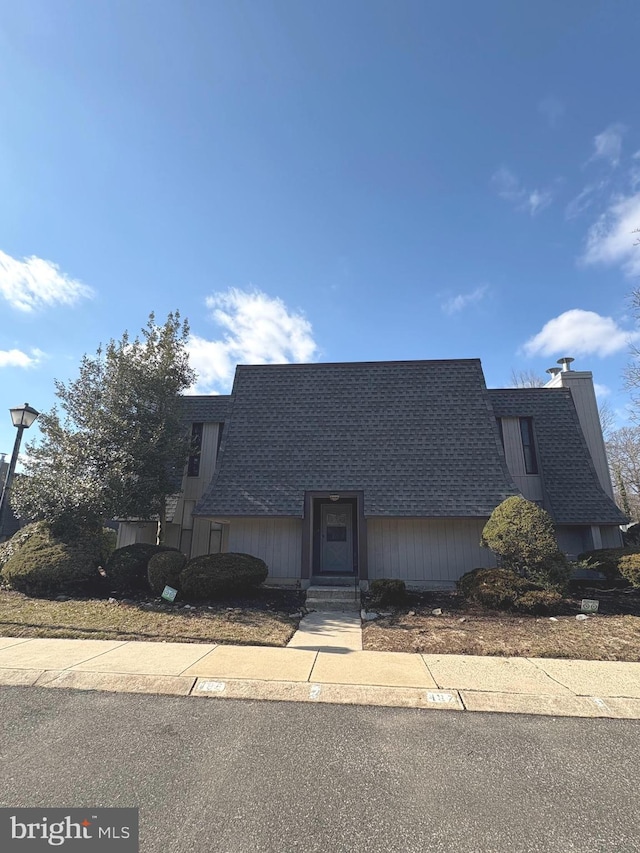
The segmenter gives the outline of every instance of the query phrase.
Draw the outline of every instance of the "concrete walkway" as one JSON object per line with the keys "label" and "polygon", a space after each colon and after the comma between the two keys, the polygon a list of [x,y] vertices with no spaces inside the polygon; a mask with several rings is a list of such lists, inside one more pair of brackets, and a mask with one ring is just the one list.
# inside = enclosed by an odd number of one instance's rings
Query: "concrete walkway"
{"label": "concrete walkway", "polygon": [[[372,705],[571,716],[640,719],[640,663],[632,663],[394,653],[346,649],[342,642],[349,630],[346,626],[337,647],[247,647],[204,644],[8,638],[0,636],[0,684],[180,695]],[[313,634],[314,619],[303,630],[300,641]]]}
{"label": "concrete walkway", "polygon": [[288,648],[295,648],[344,654],[353,651],[362,651],[362,628],[360,616],[352,613],[325,611],[327,612],[311,612],[300,621],[299,628],[288,643]]}

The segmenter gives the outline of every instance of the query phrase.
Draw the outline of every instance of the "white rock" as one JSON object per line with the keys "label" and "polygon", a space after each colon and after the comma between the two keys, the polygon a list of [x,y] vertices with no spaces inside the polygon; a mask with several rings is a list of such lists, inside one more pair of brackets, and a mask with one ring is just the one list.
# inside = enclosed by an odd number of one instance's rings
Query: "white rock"
{"label": "white rock", "polygon": [[363,617],[364,621],[373,621],[379,618],[379,614],[376,612],[365,612]]}
{"label": "white rock", "polygon": [[458,621],[459,623],[463,623],[466,622],[466,617],[461,617]]}
{"label": "white rock", "polygon": [[410,617],[412,617],[416,615],[416,612],[414,610],[410,610],[407,615]]}
{"label": "white rock", "polygon": [[442,609],[440,608],[436,608],[431,611],[431,614],[435,616],[439,616],[442,615]]}
{"label": "white rock", "polygon": [[109,597],[108,602],[109,603],[113,604],[117,604],[118,602],[117,598]]}
{"label": "white rock", "polygon": [[552,616],[553,617],[549,617],[549,621],[552,621],[557,622],[558,620],[557,618]]}
{"label": "white rock", "polygon": [[584,614],[579,614],[574,618],[579,621],[584,621],[590,618],[588,615]]}

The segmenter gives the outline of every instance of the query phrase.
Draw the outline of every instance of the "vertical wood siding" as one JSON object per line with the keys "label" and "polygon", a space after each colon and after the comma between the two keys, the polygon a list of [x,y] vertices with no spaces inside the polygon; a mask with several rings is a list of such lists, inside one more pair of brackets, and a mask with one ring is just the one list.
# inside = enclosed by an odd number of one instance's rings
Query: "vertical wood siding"
{"label": "vertical wood siding", "polygon": [[621,547],[623,543],[621,531],[618,526],[602,525],[600,527],[602,546],[604,548],[614,548]]}
{"label": "vertical wood siding", "polygon": [[525,466],[519,418],[506,418],[501,418],[504,443],[504,449],[507,466],[517,487],[525,498],[534,501],[543,500],[542,482],[540,475],[527,474]]}
{"label": "vertical wood siding", "polygon": [[449,584],[471,569],[495,566],[495,560],[492,553],[478,544],[485,521],[480,519],[393,519],[369,518],[367,524],[369,579],[388,577],[399,578],[409,582],[444,582]]}
{"label": "vertical wood siding", "polygon": [[299,578],[301,574],[302,532],[302,519],[294,518],[233,518],[228,526],[228,539],[225,543],[225,551],[245,553],[258,557],[266,562],[271,577],[288,578]]}

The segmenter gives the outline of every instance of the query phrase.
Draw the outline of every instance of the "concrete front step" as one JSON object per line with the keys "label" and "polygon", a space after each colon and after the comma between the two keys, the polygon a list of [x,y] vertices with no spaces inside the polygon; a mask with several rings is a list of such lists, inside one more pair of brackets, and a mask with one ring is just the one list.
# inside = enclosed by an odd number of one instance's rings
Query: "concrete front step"
{"label": "concrete front step", "polygon": [[360,602],[347,602],[334,599],[307,599],[306,606],[307,610],[321,612],[334,612],[357,613],[360,611]]}
{"label": "concrete front step", "polygon": [[355,594],[353,589],[341,587],[317,587],[313,586],[308,588],[307,592],[306,605],[307,609],[317,611],[350,612],[358,612],[360,609],[360,594]]}

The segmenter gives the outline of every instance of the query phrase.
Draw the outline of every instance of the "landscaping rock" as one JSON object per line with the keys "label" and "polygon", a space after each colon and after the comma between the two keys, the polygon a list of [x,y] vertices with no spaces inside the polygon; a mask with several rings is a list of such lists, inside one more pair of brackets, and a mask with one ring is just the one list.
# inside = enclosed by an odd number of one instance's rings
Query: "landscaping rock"
{"label": "landscaping rock", "polygon": [[71,600],[70,596],[64,595],[59,595],[57,596],[56,596],[55,600],[61,602]]}
{"label": "landscaping rock", "polygon": [[584,614],[579,614],[574,618],[579,621],[584,621],[590,618],[588,615]]}
{"label": "landscaping rock", "polygon": [[458,621],[459,623],[463,623],[466,622],[466,617],[461,617]]}
{"label": "landscaping rock", "polygon": [[407,615],[410,617],[412,617],[416,616],[416,612],[414,610],[410,610]]}
{"label": "landscaping rock", "polygon": [[557,618],[552,616],[553,617],[549,617],[549,621],[552,621],[557,622],[558,620]]}
{"label": "landscaping rock", "polygon": [[439,616],[442,615],[442,611],[443,612],[441,608],[436,608],[431,611],[431,614],[435,616]]}
{"label": "landscaping rock", "polygon": [[119,604],[118,600],[117,599],[113,597],[109,597],[108,599],[108,603],[113,604]]}
{"label": "landscaping rock", "polygon": [[363,610],[361,612],[361,618],[365,621],[373,621],[379,618],[379,613],[375,612],[367,612]]}

